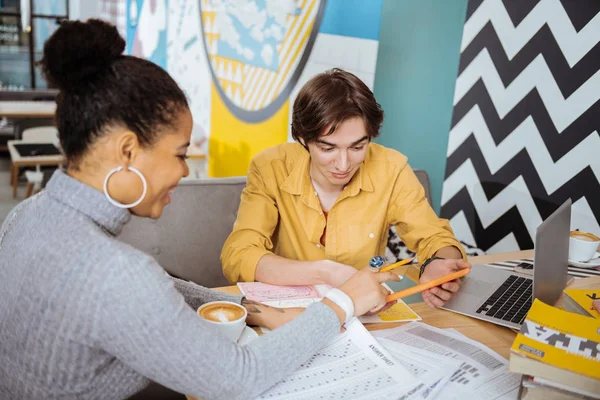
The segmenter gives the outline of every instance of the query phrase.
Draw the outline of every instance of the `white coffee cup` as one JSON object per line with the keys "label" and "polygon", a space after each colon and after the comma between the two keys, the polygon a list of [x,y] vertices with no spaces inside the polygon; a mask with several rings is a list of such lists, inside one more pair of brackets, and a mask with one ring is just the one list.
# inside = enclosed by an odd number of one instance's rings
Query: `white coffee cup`
{"label": "white coffee cup", "polygon": [[585,232],[575,231],[570,231],[569,250],[569,260],[579,262],[586,262],[593,258],[600,244],[600,238],[593,234]]}
{"label": "white coffee cup", "polygon": [[207,322],[216,327],[220,332],[224,336],[235,342],[239,339],[246,325],[247,310],[239,304],[226,301],[213,301],[202,305],[197,309],[197,314]]}

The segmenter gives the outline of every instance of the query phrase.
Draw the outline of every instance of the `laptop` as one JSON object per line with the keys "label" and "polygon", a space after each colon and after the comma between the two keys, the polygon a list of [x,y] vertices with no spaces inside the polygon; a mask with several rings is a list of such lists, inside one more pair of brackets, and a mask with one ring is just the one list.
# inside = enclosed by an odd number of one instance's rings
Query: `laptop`
{"label": "laptop", "polygon": [[484,265],[473,265],[469,274],[464,278],[460,290],[443,308],[447,310],[515,329],[520,329],[534,298],[553,306],[559,298],[568,281],[568,254],[571,213],[571,199],[563,204],[537,228],[534,249],[533,275],[513,272]]}

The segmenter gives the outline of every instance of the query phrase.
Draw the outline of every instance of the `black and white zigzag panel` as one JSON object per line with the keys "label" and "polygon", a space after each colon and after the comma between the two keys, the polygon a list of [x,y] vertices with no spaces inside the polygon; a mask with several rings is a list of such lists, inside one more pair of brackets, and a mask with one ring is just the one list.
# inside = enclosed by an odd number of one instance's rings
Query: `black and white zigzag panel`
{"label": "black and white zigzag panel", "polygon": [[565,200],[571,197],[573,204],[571,227],[600,234],[600,0],[469,0],[461,47],[461,56],[454,98],[454,108],[448,147],[446,171],[442,197],[441,215],[450,220],[457,237],[491,253],[532,248],[537,226]]}

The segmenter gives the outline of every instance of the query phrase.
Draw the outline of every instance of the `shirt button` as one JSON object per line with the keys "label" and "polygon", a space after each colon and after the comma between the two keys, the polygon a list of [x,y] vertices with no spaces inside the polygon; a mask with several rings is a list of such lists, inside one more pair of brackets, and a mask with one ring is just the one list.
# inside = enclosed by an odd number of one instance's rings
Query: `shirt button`
{"label": "shirt button", "polygon": [[370,233],[369,236],[370,238],[374,238],[374,234],[372,233]]}
{"label": "shirt button", "polygon": [[316,248],[321,248],[321,245],[319,244],[315,245],[318,247]]}

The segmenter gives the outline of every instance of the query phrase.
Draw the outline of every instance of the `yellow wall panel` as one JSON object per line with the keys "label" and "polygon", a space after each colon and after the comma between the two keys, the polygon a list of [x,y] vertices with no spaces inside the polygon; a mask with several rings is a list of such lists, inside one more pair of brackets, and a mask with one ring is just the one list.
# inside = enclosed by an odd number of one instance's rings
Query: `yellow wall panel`
{"label": "yellow wall panel", "polygon": [[251,159],[260,152],[265,149],[287,141],[287,136],[289,120],[289,100],[273,115],[268,119],[259,123],[248,123],[240,120],[232,114],[222,100],[213,82],[211,86],[211,134],[209,138],[209,163],[208,174],[212,177],[222,177],[246,175]]}

